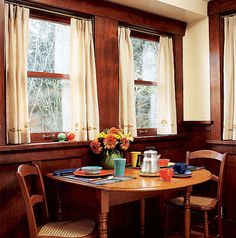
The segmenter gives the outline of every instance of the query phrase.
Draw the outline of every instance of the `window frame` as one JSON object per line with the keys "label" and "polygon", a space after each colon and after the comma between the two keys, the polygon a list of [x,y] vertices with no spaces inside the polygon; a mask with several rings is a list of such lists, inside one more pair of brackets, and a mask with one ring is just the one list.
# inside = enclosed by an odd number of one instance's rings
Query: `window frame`
{"label": "window frame", "polygon": [[[156,34],[146,33],[133,30],[131,30],[130,35],[131,38],[137,38],[146,40],[151,41],[159,42],[160,36]],[[137,128],[137,135],[138,137],[149,136],[157,136],[157,128]],[[134,84],[137,85],[154,86],[158,87],[158,86],[157,82],[142,80],[138,79],[134,81]]]}
{"label": "window frame", "polygon": [[[71,24],[70,23],[70,18],[65,16],[61,16],[53,13],[48,13],[35,10],[32,9],[30,12],[30,16],[28,16],[32,19],[35,19],[45,21],[67,25]],[[69,132],[65,131],[60,131],[56,132],[44,132],[30,133],[31,139],[31,143],[37,143],[54,142],[58,141],[57,137],[59,133],[63,132],[67,134]],[[50,79],[55,78],[59,80],[70,80],[70,75],[68,74],[55,73],[45,72],[31,71],[27,71],[27,81],[29,77],[36,78],[45,78]]]}

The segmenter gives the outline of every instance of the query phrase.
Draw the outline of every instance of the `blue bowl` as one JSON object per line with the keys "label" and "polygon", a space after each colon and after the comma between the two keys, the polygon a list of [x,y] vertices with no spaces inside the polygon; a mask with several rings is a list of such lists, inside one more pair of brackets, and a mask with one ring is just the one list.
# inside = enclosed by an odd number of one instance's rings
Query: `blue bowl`
{"label": "blue bowl", "polygon": [[80,168],[82,169],[80,170],[83,170],[85,174],[91,175],[98,174],[101,172],[102,167],[98,166],[85,166]]}
{"label": "blue bowl", "polygon": [[175,163],[173,167],[174,168],[174,172],[175,171],[179,174],[184,174],[187,169],[187,165],[188,166],[186,163],[182,162],[177,162],[179,163]]}

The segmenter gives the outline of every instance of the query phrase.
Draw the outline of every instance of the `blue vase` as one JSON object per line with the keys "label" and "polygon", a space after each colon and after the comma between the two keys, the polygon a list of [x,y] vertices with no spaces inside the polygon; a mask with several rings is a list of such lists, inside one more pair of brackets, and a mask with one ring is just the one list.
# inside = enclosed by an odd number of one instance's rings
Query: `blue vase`
{"label": "blue vase", "polygon": [[120,152],[115,150],[115,151],[110,152],[106,151],[103,152],[101,161],[101,165],[103,168],[110,169],[114,169],[114,163],[113,159],[116,158],[122,158],[122,156]]}

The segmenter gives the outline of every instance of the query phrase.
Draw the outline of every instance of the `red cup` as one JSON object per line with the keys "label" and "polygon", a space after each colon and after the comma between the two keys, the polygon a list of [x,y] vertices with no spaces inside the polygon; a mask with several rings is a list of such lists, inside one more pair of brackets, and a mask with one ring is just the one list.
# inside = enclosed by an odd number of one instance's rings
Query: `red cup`
{"label": "red cup", "polygon": [[170,181],[173,176],[173,169],[171,168],[163,168],[165,169],[161,169],[160,172],[160,176],[162,180],[167,182]]}
{"label": "red cup", "polygon": [[168,159],[159,159],[159,166],[162,167],[167,167],[170,160]]}

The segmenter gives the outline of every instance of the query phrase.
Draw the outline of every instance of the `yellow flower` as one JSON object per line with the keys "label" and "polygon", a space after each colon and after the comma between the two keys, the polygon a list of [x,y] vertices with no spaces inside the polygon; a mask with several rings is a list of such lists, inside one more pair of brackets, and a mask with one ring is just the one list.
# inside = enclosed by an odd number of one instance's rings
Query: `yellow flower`
{"label": "yellow flower", "polygon": [[106,137],[106,133],[102,131],[103,132],[100,132],[97,138],[105,138]]}
{"label": "yellow flower", "polygon": [[134,139],[131,134],[130,131],[129,133],[125,135],[126,139],[130,141],[133,141]]}
{"label": "yellow flower", "polygon": [[114,137],[118,140],[122,139],[120,138],[122,137],[118,134],[113,134]]}

